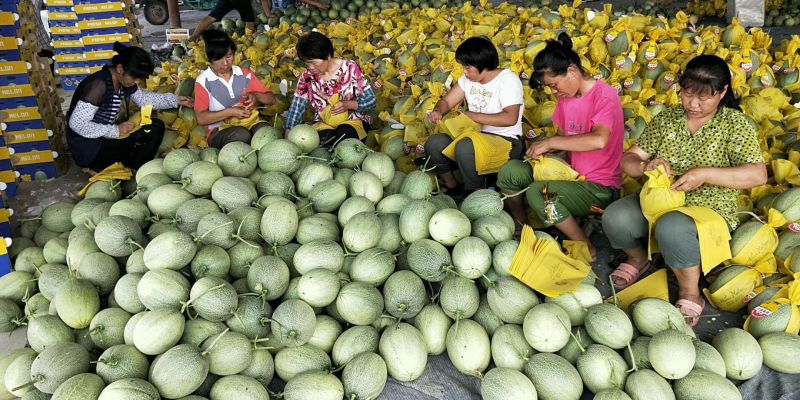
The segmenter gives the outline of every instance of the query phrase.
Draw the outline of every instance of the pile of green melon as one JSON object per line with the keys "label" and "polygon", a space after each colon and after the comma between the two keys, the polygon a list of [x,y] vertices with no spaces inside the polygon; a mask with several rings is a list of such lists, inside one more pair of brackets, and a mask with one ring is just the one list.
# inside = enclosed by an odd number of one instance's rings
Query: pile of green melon
{"label": "pile of green melon", "polygon": [[[0,278],[0,333],[26,325],[29,347],[0,356],[0,399],[149,400],[167,399],[256,400],[280,396],[287,400],[376,399],[390,378],[409,383],[424,375],[429,357],[446,354],[455,369],[480,380],[484,399],[578,400],[585,391],[597,399],[742,399],[732,380],[743,381],[758,374],[763,364],[783,373],[800,373],[800,338],[774,329],[763,329],[758,340],[738,327],[721,331],[710,344],[697,340],[673,305],[658,299],[642,299],[625,311],[604,301],[592,280],[580,285],[576,292],[546,299],[510,275],[509,266],[518,246],[511,217],[503,210],[503,196],[481,189],[459,203],[437,191],[427,171],[396,172],[391,158],[352,138],[339,141],[331,150],[321,146],[317,132],[308,125],[298,125],[284,139],[282,133],[268,126],[256,126],[252,143],[230,143],[220,150],[179,149],[143,165],[130,181],[95,182],[80,202],[50,204],[40,217],[24,220],[10,250],[15,270]],[[538,238],[555,240],[539,231]]]}

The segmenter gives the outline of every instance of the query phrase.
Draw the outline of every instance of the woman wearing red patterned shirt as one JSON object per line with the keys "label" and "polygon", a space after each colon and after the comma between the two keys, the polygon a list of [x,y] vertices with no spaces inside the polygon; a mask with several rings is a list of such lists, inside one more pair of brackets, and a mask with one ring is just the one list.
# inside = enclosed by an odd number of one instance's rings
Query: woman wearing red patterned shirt
{"label": "woman wearing red patterned shirt", "polygon": [[[301,123],[307,107],[311,106],[314,112],[313,123],[317,123],[321,142],[331,144],[342,138],[356,138],[364,140],[371,121],[370,113],[375,110],[376,102],[374,92],[357,63],[353,61],[334,57],[333,45],[329,38],[319,32],[313,32],[301,38],[297,46],[298,57],[306,63],[307,69],[299,77],[292,102],[283,125],[287,132],[296,125]],[[333,120],[338,115],[347,113],[346,119],[340,117],[340,121],[334,126],[323,118],[328,107]]]}

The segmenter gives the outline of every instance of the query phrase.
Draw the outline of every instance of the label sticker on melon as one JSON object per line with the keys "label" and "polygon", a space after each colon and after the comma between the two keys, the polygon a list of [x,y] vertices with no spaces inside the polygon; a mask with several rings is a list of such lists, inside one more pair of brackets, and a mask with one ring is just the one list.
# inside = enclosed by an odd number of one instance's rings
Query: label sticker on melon
{"label": "label sticker on melon", "polygon": [[671,84],[674,82],[675,78],[675,76],[671,74],[666,74],[663,79],[666,84]]}
{"label": "label sticker on melon", "polygon": [[787,229],[792,232],[795,233],[800,233],[800,223],[791,223],[787,225]]}
{"label": "label sticker on melon", "polygon": [[648,62],[648,63],[646,67],[648,70],[653,71],[657,69],[659,64],[659,62],[655,60]]}
{"label": "label sticker on melon", "polygon": [[650,61],[654,59],[656,57],[657,51],[656,47],[653,45],[649,45],[651,46],[648,46],[645,52],[645,60]]}
{"label": "label sticker on melon", "polygon": [[753,66],[751,62],[744,62],[746,63],[741,63],[741,65],[740,66],[743,71],[747,72],[751,72]]}
{"label": "label sticker on melon", "polygon": [[599,80],[603,78],[603,75],[600,73],[597,74],[593,76],[594,79]]}
{"label": "label sticker on melon", "polygon": [[789,75],[795,73],[796,69],[794,68],[786,68],[783,72],[785,75]]}
{"label": "label sticker on melon", "polygon": [[624,66],[625,64],[625,56],[618,56],[615,61],[615,63],[616,67],[620,68]]}
{"label": "label sticker on melon", "polygon": [[776,73],[779,71],[780,71],[781,67],[779,64],[774,64],[772,67],[773,72]]}
{"label": "label sticker on melon", "polygon": [[753,309],[750,314],[751,317],[757,319],[762,319],[767,317],[777,310],[779,304],[773,302],[769,302],[769,303],[761,305]]}
{"label": "label sticker on melon", "polygon": [[418,154],[423,154],[425,153],[425,149],[423,144],[420,144],[416,145],[415,149]]}
{"label": "label sticker on melon", "polygon": [[404,145],[404,152],[407,156],[409,153],[410,155],[411,149],[408,145]]}
{"label": "label sticker on melon", "polygon": [[742,303],[745,304],[747,303],[757,296],[757,293],[754,291],[752,291],[742,298]]}
{"label": "label sticker on melon", "polygon": [[634,82],[633,78],[628,78],[623,84],[624,88],[628,89],[632,87],[634,83]]}
{"label": "label sticker on melon", "polygon": [[619,32],[615,30],[611,30],[605,37],[604,40],[608,43],[609,43],[616,39],[616,38],[619,34]]}

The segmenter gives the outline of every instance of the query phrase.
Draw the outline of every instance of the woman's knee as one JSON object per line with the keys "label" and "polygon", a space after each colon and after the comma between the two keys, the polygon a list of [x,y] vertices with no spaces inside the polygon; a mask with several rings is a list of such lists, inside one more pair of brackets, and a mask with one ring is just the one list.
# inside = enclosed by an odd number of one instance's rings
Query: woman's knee
{"label": "woman's knee", "polygon": [[250,143],[252,137],[250,132],[247,128],[243,127],[232,127],[227,140],[228,143],[233,142],[239,142]]}
{"label": "woman's knee", "polygon": [[505,163],[498,172],[497,182],[497,186],[503,189],[518,191],[527,187],[533,182],[532,175],[532,171],[529,164],[526,163],[521,160],[514,160],[512,159]]}
{"label": "woman's knee", "polygon": [[465,138],[456,143],[455,150],[455,155],[457,162],[461,162],[463,160],[473,160],[474,163],[475,151],[473,141],[469,138]]}
{"label": "woman's knee", "polygon": [[692,218],[684,214],[677,212],[670,212],[660,217],[657,222],[655,228],[655,237],[667,265],[672,268],[680,269],[699,265],[701,260],[699,244],[695,222]]}
{"label": "woman's knee", "polygon": [[638,196],[634,195],[635,199],[630,196],[620,199],[609,204],[605,209],[602,216],[602,221],[604,226],[608,225],[614,227],[631,223],[631,221],[635,221],[644,218],[638,202]]}
{"label": "woman's knee", "polygon": [[691,237],[696,238],[697,234],[696,226],[694,220],[690,217],[682,213],[673,211],[663,215],[657,220],[655,228],[655,235],[660,244],[662,240],[667,241],[685,241]]}
{"label": "woman's knee", "polygon": [[441,154],[444,149],[453,141],[448,135],[444,134],[434,134],[428,138],[424,145],[426,154],[434,156]]}

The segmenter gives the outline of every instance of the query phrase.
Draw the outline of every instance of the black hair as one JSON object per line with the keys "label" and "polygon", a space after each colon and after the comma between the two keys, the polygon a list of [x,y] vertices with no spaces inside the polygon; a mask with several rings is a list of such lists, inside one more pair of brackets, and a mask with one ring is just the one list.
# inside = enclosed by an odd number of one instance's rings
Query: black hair
{"label": "black hair", "polygon": [[497,50],[493,43],[485,37],[470,37],[460,44],[456,49],[455,58],[458,63],[465,66],[470,66],[476,68],[481,72],[498,68],[499,64],[499,58]]}
{"label": "black hair", "polygon": [[237,47],[235,42],[224,32],[219,30],[211,29],[203,32],[202,35],[205,45],[205,50],[208,61],[211,62],[217,61],[226,57],[229,52],[236,52]]}
{"label": "black hair", "polygon": [[299,39],[297,46],[297,56],[304,62],[317,59],[324,60],[331,58],[334,54],[334,48],[330,39],[325,35],[319,32],[310,32],[309,34]]}
{"label": "black hair", "polygon": [[565,74],[570,66],[577,68],[585,76],[585,71],[581,65],[581,61],[579,55],[572,48],[573,44],[571,39],[567,33],[563,32],[558,35],[557,40],[548,40],[544,48],[535,57],[533,63],[533,78],[529,82],[530,86],[535,89],[542,85],[544,75],[549,74],[553,76],[561,76]]}
{"label": "black hair", "polygon": [[688,62],[682,75],[679,80],[679,84],[682,90],[688,90],[702,94],[716,94],[722,92],[727,85],[727,90],[720,102],[720,105],[734,109],[741,110],[738,99],[735,96],[732,86],[731,72],[727,63],[720,57],[713,55],[701,55],[694,58]]}
{"label": "black hair", "polygon": [[113,49],[117,54],[112,57],[111,62],[112,66],[122,65],[124,72],[132,77],[140,79],[146,79],[154,72],[154,64],[148,52],[138,47],[131,46],[127,46],[115,41]]}

